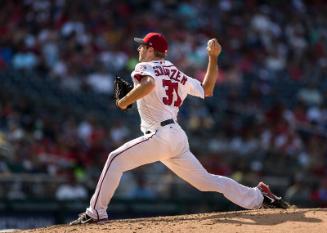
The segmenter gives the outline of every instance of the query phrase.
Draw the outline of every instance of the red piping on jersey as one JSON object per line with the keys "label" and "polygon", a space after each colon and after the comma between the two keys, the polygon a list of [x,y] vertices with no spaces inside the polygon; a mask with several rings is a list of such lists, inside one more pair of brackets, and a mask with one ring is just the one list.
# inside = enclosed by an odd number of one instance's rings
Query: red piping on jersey
{"label": "red piping on jersey", "polygon": [[162,67],[170,67],[175,66],[173,64],[171,65],[162,65]]}
{"label": "red piping on jersey", "polygon": [[100,220],[99,215],[97,210],[95,209],[97,216],[97,220]]}
{"label": "red piping on jersey", "polygon": [[136,80],[140,82],[141,80],[144,76],[145,75],[135,74],[134,77]]}
{"label": "red piping on jersey", "polygon": [[108,171],[109,171],[110,166],[115,158],[117,158],[118,155],[120,155],[126,151],[139,144],[147,141],[153,137],[157,132],[156,130],[155,132],[151,137],[147,138],[146,139],[135,144],[127,148],[114,156],[113,157],[109,163],[109,164],[105,172],[101,182],[100,185],[97,195],[94,205],[93,209],[94,208],[95,209],[98,199],[102,186],[104,180],[106,176]]}

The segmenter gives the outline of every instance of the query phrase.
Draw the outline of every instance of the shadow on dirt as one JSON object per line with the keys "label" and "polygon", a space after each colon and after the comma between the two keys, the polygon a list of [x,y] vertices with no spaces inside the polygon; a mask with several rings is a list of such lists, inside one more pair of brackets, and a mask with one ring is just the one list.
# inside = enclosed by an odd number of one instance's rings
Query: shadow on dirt
{"label": "shadow on dirt", "polygon": [[[256,225],[276,225],[287,222],[298,222],[317,223],[322,222],[322,220],[318,218],[311,217],[307,217],[306,218],[305,213],[310,211],[308,210],[296,210],[298,211],[290,212],[283,212],[277,213],[257,214],[245,213],[241,215],[227,216],[229,215],[218,216],[217,215],[215,219],[212,219],[212,224],[221,223],[239,224]],[[233,218],[238,218],[236,219]]]}
{"label": "shadow on dirt", "polygon": [[[269,210],[255,211],[256,212],[250,211],[228,212],[215,214],[207,216],[196,215],[191,217],[182,217],[178,216],[174,217],[173,216],[168,219],[152,219],[151,221],[152,223],[157,221],[162,222],[170,222],[189,221],[199,221],[197,222],[212,220],[208,222],[202,224],[207,225],[212,225],[221,223],[232,224],[260,225],[276,225],[287,222],[297,222],[318,223],[323,221],[318,218],[304,216],[306,212],[326,212],[326,209],[317,209],[313,210],[303,209],[291,209],[289,210],[275,210],[273,211]],[[139,220],[134,219],[127,222],[138,222]]]}

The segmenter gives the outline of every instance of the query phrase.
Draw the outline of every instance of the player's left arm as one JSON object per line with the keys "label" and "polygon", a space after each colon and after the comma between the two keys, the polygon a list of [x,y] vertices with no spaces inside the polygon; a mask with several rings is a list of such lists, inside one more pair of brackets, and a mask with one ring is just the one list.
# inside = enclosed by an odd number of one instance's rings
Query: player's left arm
{"label": "player's left arm", "polygon": [[155,81],[153,77],[149,76],[143,76],[139,83],[136,85],[134,87],[128,94],[117,102],[117,106],[121,109],[123,110],[127,108],[130,104],[132,104],[137,101],[137,100],[142,98],[147,95],[154,89],[155,85]]}
{"label": "player's left arm", "polygon": [[207,51],[208,55],[208,61],[207,70],[204,79],[202,83],[203,88],[205,97],[208,97],[213,95],[213,91],[215,86],[218,75],[218,69],[217,58],[221,52],[221,46],[215,38],[208,41]]}

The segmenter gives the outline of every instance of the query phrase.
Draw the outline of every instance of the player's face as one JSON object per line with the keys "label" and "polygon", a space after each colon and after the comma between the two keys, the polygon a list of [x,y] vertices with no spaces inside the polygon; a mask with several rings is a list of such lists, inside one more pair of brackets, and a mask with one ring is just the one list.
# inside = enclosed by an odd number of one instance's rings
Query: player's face
{"label": "player's face", "polygon": [[140,45],[139,45],[138,49],[137,49],[139,53],[139,61],[142,62],[149,61],[150,56],[151,56],[149,52],[150,47],[146,45],[142,44]]}

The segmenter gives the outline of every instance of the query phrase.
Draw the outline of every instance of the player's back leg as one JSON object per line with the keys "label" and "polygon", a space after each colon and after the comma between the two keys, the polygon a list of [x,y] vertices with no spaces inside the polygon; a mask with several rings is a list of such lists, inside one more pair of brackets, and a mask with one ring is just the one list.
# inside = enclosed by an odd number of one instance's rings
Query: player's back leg
{"label": "player's back leg", "polygon": [[196,188],[201,191],[210,191],[222,193],[225,197],[234,203],[242,207],[247,209],[251,209],[260,208],[263,201],[263,197],[260,191],[257,187],[253,187],[253,188],[242,185],[230,178],[222,176],[211,174],[207,172],[207,171],[193,154],[188,150],[178,156],[176,156],[166,160],[160,160],[165,165],[177,175]]}

